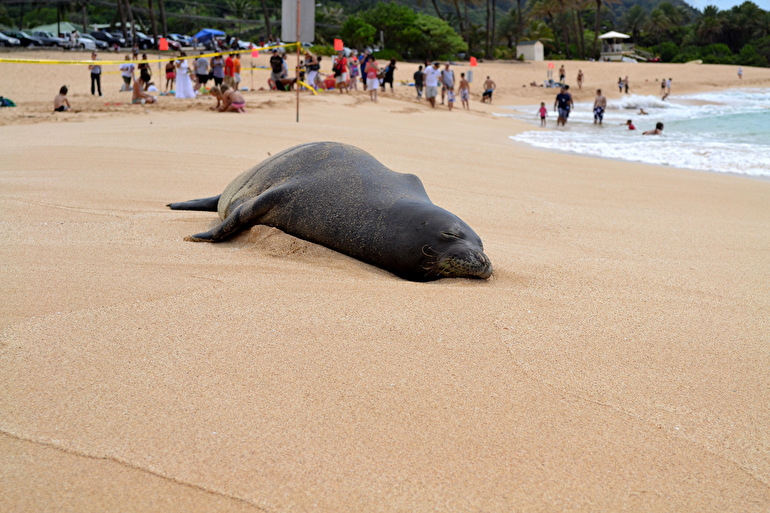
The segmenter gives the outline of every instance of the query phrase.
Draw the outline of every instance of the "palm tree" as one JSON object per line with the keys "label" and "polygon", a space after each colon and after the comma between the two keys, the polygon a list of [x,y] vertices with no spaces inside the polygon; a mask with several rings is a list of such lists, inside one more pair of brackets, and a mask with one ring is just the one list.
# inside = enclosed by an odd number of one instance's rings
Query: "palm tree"
{"label": "palm tree", "polygon": [[701,39],[709,43],[713,43],[717,40],[718,36],[722,34],[725,23],[724,18],[718,8],[712,5],[708,5],[704,10],[703,16],[702,16],[697,25],[696,32]]}
{"label": "palm tree", "polygon": [[649,21],[647,27],[652,33],[657,35],[657,42],[660,43],[662,34],[666,32],[672,25],[670,21],[663,10],[659,8],[656,8],[651,11]]}
{"label": "palm tree", "polygon": [[[530,10],[530,15],[537,18],[542,18],[548,20],[549,24],[555,30],[555,17],[559,10],[558,0],[530,0],[529,6]],[[554,35],[553,40],[556,46],[556,52],[561,54],[560,39]]]}
{"label": "palm tree", "polygon": [[[597,50],[598,36],[601,30],[601,10],[604,5],[608,5],[619,2],[617,0],[594,0],[596,6],[595,31],[592,52],[593,57],[597,59],[598,55]],[[641,7],[637,4],[633,7],[638,7],[641,11]]]}
{"label": "palm tree", "polygon": [[640,5],[636,4],[627,11],[623,21],[625,29],[631,32],[635,42],[638,41],[642,29],[646,26],[647,20],[647,15]]}

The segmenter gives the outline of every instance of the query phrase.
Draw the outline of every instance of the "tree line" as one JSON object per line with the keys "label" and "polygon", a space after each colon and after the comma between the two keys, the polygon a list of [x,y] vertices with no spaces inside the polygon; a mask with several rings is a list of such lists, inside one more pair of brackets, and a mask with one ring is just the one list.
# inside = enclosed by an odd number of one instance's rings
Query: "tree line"
{"label": "tree line", "polygon": [[[357,0],[332,1],[320,0],[316,8],[316,43],[329,46],[335,38],[342,37],[350,47],[377,47],[393,56],[410,59],[474,56],[488,58],[515,59],[517,42],[536,40],[543,42],[548,59],[599,59],[601,45],[598,36],[606,31],[615,30],[630,34],[635,45],[666,62],[684,62],[697,59],[710,63],[767,66],[770,61],[770,14],[751,0],[725,11],[709,5],[701,13],[681,0],[404,0],[397,1]],[[204,27],[221,29],[248,41],[280,35],[281,2],[277,0],[57,0],[28,1],[5,0],[0,5],[0,24],[29,27],[54,22],[62,17],[79,24],[101,23],[123,28],[136,24],[149,34],[194,33]]]}

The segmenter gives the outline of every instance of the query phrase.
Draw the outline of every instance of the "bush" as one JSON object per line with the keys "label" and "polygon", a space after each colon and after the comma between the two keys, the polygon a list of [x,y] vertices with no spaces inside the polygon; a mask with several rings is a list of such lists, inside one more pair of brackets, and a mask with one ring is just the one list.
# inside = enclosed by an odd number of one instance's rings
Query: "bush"
{"label": "bush", "polygon": [[768,62],[767,58],[757,52],[753,45],[749,44],[746,44],[735,58],[735,63],[748,66],[766,66]]}
{"label": "bush", "polygon": [[497,59],[508,60],[512,60],[516,58],[516,48],[510,48],[506,46],[501,46],[494,49],[494,58]]}
{"label": "bush", "polygon": [[655,49],[655,53],[660,56],[663,62],[672,62],[675,57],[680,53],[680,49],[675,43],[669,42],[663,42],[658,45]]}
{"label": "bush", "polygon": [[312,53],[323,56],[331,56],[336,55],[337,52],[335,51],[333,46],[327,45],[313,45],[311,49]]}
{"label": "bush", "polygon": [[721,43],[709,45],[701,50],[701,55],[704,63],[715,64],[734,64],[734,57],[731,50],[727,45]]}
{"label": "bush", "polygon": [[390,61],[391,59],[395,59],[398,61],[403,61],[402,57],[397,51],[389,49],[385,49],[380,51],[374,52],[374,56],[376,60]]}
{"label": "bush", "polygon": [[701,55],[698,47],[690,45],[683,47],[679,53],[672,59],[672,62],[677,63],[682,63],[689,62],[695,60],[701,59]]}

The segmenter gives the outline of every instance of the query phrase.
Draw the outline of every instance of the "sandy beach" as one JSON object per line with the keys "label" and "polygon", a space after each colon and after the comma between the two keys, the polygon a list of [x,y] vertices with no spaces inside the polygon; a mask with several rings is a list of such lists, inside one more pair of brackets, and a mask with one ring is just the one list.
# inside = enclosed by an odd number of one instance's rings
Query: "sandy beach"
{"label": "sandy beach", "polygon": [[[494,63],[475,68],[470,112],[430,109],[405,85],[371,103],[366,93],[303,95],[297,124],[293,93],[247,92],[247,114],[211,113],[214,100],[162,98],[157,106],[132,106],[118,74],[104,74],[104,98],[91,97],[86,67],[0,63],[0,92],[19,106],[0,110],[0,213],[3,298],[0,309],[0,505],[7,512],[156,511],[160,512],[577,511],[765,512],[770,506],[770,181],[541,151],[508,138],[532,126],[492,115],[500,105],[552,104],[556,91],[526,85],[545,78],[547,63]],[[323,140],[355,144],[395,171],[419,175],[432,201],[463,218],[479,235],[495,269],[491,279],[413,283],[338,253],[263,226],[222,244],[194,244],[182,239],[217,224],[215,213],[170,211],[165,203],[219,194],[235,176],[272,154],[299,143]],[[658,95],[657,77],[673,77],[672,95],[732,87],[770,87],[770,69],[745,68],[742,83],[729,66],[564,62],[570,80],[582,69],[587,79],[575,99],[588,102],[597,87],[617,96],[616,77],[630,75],[632,93]],[[65,83],[75,112],[53,114],[52,98]],[[18,51],[0,56],[86,59],[88,54]],[[480,104],[481,83],[488,74],[499,85],[491,105]],[[395,80],[409,80],[417,64],[399,63]],[[256,70],[254,88],[264,87],[268,72]]]}

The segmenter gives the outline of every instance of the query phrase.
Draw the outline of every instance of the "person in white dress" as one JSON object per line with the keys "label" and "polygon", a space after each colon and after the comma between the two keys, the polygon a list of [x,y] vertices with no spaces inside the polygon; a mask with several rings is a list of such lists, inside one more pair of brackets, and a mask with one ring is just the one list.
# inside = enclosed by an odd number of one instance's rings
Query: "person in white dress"
{"label": "person in white dress", "polygon": [[189,67],[186,59],[183,58],[187,56],[184,51],[180,53],[180,58],[176,63],[177,70],[176,77],[176,88],[175,97],[184,99],[189,98],[195,98],[195,93],[189,73]]}

